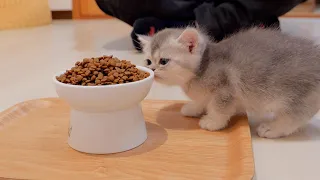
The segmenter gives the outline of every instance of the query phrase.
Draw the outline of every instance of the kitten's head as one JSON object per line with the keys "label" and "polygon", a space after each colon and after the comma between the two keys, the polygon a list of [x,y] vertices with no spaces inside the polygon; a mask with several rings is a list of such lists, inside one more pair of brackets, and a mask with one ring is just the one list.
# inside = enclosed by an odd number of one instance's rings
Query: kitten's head
{"label": "kitten's head", "polygon": [[145,66],[151,69],[155,72],[155,80],[161,83],[169,85],[181,85],[185,83],[195,76],[195,73],[201,61],[202,55],[207,43],[207,39],[205,35],[201,33],[198,29],[194,28],[187,28],[183,29],[165,29],[159,32],[152,37],[140,35],[137,36],[142,44],[146,57],[145,62]]}

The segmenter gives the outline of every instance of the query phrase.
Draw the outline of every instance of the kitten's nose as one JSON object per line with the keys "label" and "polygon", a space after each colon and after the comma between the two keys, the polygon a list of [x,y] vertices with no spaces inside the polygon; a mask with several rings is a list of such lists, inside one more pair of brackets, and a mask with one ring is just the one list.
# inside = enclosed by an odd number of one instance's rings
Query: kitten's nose
{"label": "kitten's nose", "polygon": [[151,68],[152,71],[155,71],[155,68]]}

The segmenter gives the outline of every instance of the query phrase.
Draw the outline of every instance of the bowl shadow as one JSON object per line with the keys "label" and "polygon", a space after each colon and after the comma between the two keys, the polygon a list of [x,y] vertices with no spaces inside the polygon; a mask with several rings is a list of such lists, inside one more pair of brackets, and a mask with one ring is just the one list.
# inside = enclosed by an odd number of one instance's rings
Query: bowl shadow
{"label": "bowl shadow", "polygon": [[[167,129],[182,130],[192,130],[201,129],[199,126],[199,122],[200,118],[184,117],[186,116],[181,115],[180,111],[184,103],[177,103],[168,106],[160,110],[157,116],[156,120],[158,124]],[[225,132],[230,132],[234,130],[235,126],[235,125],[238,121],[237,120],[241,117],[243,116],[239,115],[236,115],[231,118],[229,123],[227,127],[221,130],[217,131],[218,132],[224,131]],[[208,130],[203,130],[206,131]]]}
{"label": "bowl shadow", "polygon": [[161,126],[167,129],[186,130],[190,130],[199,129],[198,123],[199,119],[199,118],[184,117],[180,112],[181,107],[185,104],[183,103],[176,103],[163,108],[159,111],[157,116],[156,119],[157,123]]}
{"label": "bowl shadow", "polygon": [[132,51],[134,50],[131,40],[129,36],[125,36],[127,37],[123,37],[115,40],[111,42],[109,42],[103,45],[103,48],[108,50],[112,50],[127,51]]}
{"label": "bowl shadow", "polygon": [[168,138],[168,134],[166,130],[162,127],[156,124],[148,122],[146,122],[147,134],[147,138],[145,142],[139,146],[130,150],[129,150],[122,152],[111,154],[103,154],[99,155],[91,154],[86,154],[89,156],[105,157],[110,158],[127,157],[139,155],[149,152],[156,149],[162,145],[166,142]]}

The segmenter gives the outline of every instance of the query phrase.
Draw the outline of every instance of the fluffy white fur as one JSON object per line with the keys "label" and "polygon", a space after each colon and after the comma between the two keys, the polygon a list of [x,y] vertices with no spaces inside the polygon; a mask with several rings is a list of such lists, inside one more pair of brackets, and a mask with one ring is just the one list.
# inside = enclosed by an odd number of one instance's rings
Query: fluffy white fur
{"label": "fluffy white fur", "polygon": [[[193,101],[181,108],[181,113],[186,116],[201,117],[199,124],[201,128],[213,131],[222,129],[227,126],[231,116],[242,113],[251,112],[259,117],[269,113],[275,113],[274,120],[261,123],[257,130],[259,136],[269,138],[276,138],[290,135],[304,125],[319,110],[320,104],[319,92],[320,88],[320,57],[319,48],[309,41],[286,35],[274,30],[260,30],[254,28],[246,31],[242,31],[219,43],[215,43],[198,29],[192,28],[185,29],[166,29],[157,33],[154,37],[138,36],[144,47],[146,58],[151,61],[146,66],[154,70],[156,80],[163,84],[180,86]],[[161,59],[168,59],[168,64],[161,64]]]}

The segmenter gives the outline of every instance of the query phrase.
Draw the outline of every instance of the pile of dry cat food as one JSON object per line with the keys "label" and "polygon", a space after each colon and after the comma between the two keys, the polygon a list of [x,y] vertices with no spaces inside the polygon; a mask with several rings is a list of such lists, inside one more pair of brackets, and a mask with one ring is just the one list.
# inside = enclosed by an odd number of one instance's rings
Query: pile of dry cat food
{"label": "pile of dry cat food", "polygon": [[75,66],[68,70],[63,74],[56,77],[57,80],[63,83],[75,85],[90,86],[108,85],[128,83],[141,80],[146,78],[150,76],[149,72],[144,72],[137,69],[135,65],[130,63],[130,61],[123,60],[119,60],[119,59],[112,56],[102,56],[104,57],[90,58],[85,58],[81,63],[80,61],[76,62]]}

